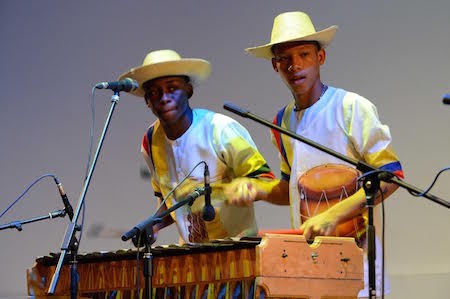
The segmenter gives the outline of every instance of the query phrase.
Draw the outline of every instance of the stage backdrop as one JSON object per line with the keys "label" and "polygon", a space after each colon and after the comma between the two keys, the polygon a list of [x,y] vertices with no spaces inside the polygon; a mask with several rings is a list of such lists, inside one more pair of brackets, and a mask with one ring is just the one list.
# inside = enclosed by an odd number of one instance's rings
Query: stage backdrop
{"label": "stage backdrop", "polygon": [[[60,179],[73,206],[77,206],[85,175],[88,157],[91,120],[90,94],[95,82],[115,81],[118,75],[141,62],[150,50],[173,48],[186,57],[201,57],[212,62],[212,76],[196,88],[192,106],[209,108],[230,115],[246,126],[275,172],[279,173],[278,159],[269,139],[268,128],[223,110],[223,103],[227,100],[271,121],[276,110],[292,99],[268,61],[247,56],[243,48],[264,43],[269,39],[273,16],[285,11],[300,10],[309,12],[318,30],[336,24],[340,27],[334,41],[327,50],[327,60],[322,70],[323,82],[362,94],[375,103],[383,121],[390,126],[395,148],[402,161],[408,183],[425,189],[439,170],[450,165],[450,106],[442,105],[442,94],[449,92],[450,2],[446,0],[413,1],[409,0],[355,1],[276,1],[272,0],[220,1],[197,0],[187,1],[160,0],[146,1],[1,1],[0,6],[0,104],[0,176],[0,211],[4,210],[35,180],[43,174],[52,173]],[[120,241],[120,235],[153,213],[154,207],[151,184],[139,174],[144,164],[140,155],[140,141],[147,127],[155,118],[140,99],[122,92],[113,117],[86,198],[85,219],[80,251],[85,252],[131,248],[132,244]],[[391,278],[392,298],[445,298],[450,291],[450,267],[449,210],[424,198],[415,198],[404,190],[400,190],[385,203],[386,265]],[[32,266],[36,257],[58,251],[68,223],[67,217],[24,225],[22,232],[12,229],[0,231],[0,298],[24,298],[26,294],[25,269]],[[45,178],[38,183],[0,220],[1,224],[39,216],[63,207],[52,178]],[[288,208],[257,202],[256,211],[260,229],[289,227]],[[97,91],[95,95],[94,147],[97,142],[111,103],[111,91]],[[450,200],[450,174],[443,174],[432,191],[438,196]],[[158,245],[177,242],[177,232],[172,227],[159,235]]]}

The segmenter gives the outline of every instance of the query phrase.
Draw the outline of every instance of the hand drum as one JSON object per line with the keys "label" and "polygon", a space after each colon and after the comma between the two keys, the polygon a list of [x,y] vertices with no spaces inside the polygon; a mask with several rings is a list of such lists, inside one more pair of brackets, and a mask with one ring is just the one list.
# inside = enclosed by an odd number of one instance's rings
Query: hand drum
{"label": "hand drum", "polygon": [[[326,210],[332,206],[352,195],[361,187],[357,180],[360,172],[354,168],[349,166],[338,164],[324,164],[312,168],[299,177],[298,184],[300,195],[300,213],[302,222]],[[335,236],[346,237],[355,237],[360,236],[365,229],[365,220],[362,214],[346,222],[339,224],[335,232]]]}

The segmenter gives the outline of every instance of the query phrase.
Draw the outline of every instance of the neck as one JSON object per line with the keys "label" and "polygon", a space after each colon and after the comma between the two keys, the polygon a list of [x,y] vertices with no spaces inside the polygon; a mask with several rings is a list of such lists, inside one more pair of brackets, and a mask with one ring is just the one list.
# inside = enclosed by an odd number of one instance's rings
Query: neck
{"label": "neck", "polygon": [[301,94],[294,94],[295,104],[295,109],[298,110],[302,110],[307,108],[311,106],[319,100],[323,94],[326,89],[325,85],[319,80],[318,80],[310,90],[305,93]]}

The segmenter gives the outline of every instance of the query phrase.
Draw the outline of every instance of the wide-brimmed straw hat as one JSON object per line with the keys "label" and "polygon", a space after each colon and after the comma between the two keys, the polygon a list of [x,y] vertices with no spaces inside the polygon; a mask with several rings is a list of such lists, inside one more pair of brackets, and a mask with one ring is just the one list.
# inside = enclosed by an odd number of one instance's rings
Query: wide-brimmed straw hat
{"label": "wide-brimmed straw hat", "polygon": [[167,49],[154,51],[147,54],[141,66],[129,69],[131,70],[123,74],[119,77],[119,81],[125,78],[130,78],[136,80],[139,84],[139,88],[131,92],[133,94],[143,98],[145,93],[141,85],[147,81],[161,77],[170,76],[187,76],[196,83],[205,80],[210,75],[211,69],[210,63],[206,60],[194,58],[183,58],[176,52],[172,50]]}
{"label": "wide-brimmed straw hat", "polygon": [[306,13],[298,11],[293,12],[285,12],[275,17],[272,30],[270,42],[264,45],[245,49],[246,52],[257,57],[268,59],[274,58],[272,47],[277,44],[296,41],[317,41],[323,49],[333,40],[333,39],[338,27],[334,25],[317,32],[310,18]]}

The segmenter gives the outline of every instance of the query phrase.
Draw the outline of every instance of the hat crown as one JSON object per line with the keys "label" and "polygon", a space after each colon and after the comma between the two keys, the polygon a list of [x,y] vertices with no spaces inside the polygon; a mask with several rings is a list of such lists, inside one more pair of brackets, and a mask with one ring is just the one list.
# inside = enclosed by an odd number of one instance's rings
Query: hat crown
{"label": "hat crown", "polygon": [[310,35],[316,33],[315,28],[310,18],[306,13],[298,11],[293,12],[289,12],[283,13],[275,17],[272,30],[271,37],[271,43],[277,43]]}
{"label": "hat crown", "polygon": [[149,53],[148,53],[144,59],[142,66],[145,66],[163,62],[176,61],[181,60],[181,56],[176,52],[172,50],[168,49],[165,49],[161,50],[153,51]]}

